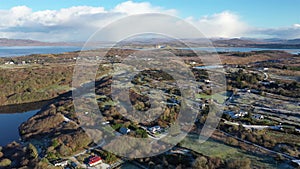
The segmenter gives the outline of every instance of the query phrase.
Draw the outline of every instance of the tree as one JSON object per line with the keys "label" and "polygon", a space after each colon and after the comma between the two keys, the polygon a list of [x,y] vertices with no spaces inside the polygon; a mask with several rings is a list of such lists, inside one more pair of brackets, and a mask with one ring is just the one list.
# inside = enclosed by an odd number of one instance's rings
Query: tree
{"label": "tree", "polygon": [[226,143],[230,145],[237,146],[239,142],[234,138],[230,137],[229,137],[226,139]]}
{"label": "tree", "polygon": [[30,156],[30,158],[36,159],[38,156],[38,152],[35,146],[31,143],[29,143],[28,148],[28,152]]}
{"label": "tree", "polygon": [[197,157],[193,165],[193,168],[196,169],[207,169],[208,168],[207,164],[208,160],[203,156],[199,156],[201,157]]}
{"label": "tree", "polygon": [[7,167],[11,165],[11,160],[6,158],[4,160],[3,158],[0,162],[0,168],[5,167]]}
{"label": "tree", "polygon": [[117,159],[117,157],[113,154],[109,152],[106,152],[105,157],[106,155],[105,159],[106,163],[109,163],[110,164],[116,161]]}
{"label": "tree", "polygon": [[145,130],[141,129],[137,129],[136,132],[136,134],[141,136],[141,138],[147,138],[148,136],[147,132]]}
{"label": "tree", "polygon": [[226,168],[231,169],[251,169],[251,160],[247,158],[243,159],[231,159],[226,162]]}
{"label": "tree", "polygon": [[66,156],[71,154],[71,149],[64,144],[60,145],[60,147],[58,149],[58,153],[63,156]]}

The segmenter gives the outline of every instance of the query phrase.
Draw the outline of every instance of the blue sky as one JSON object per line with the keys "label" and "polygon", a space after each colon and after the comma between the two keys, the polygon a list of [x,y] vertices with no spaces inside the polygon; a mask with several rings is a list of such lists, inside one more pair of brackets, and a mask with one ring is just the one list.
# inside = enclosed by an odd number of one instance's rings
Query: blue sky
{"label": "blue sky", "polygon": [[[180,17],[188,17],[190,16],[199,17],[212,14],[217,13],[228,10],[236,13],[240,15],[245,21],[254,26],[263,27],[269,27],[288,26],[292,25],[296,23],[300,23],[300,1],[296,0],[253,0],[249,1],[243,0],[148,0],[151,4],[155,6],[159,6],[163,7],[167,9],[174,9],[178,10]],[[57,10],[61,8],[67,8],[73,6],[80,6],[84,5],[98,7],[96,6],[101,6],[107,9],[111,9],[118,4],[125,1],[123,0],[73,0],[75,1],[68,0],[14,0],[12,1],[5,1],[0,3],[0,9],[9,9],[15,6],[25,5],[33,9],[33,11],[46,10]],[[141,0],[136,0],[133,2],[146,2]]]}
{"label": "blue sky", "polygon": [[[76,18],[78,20],[89,17],[97,17],[98,20],[103,20],[103,24],[105,20],[114,19],[107,16],[122,16],[134,14],[139,14],[144,12],[160,12],[175,15],[186,20],[203,29],[203,32],[213,37],[240,37],[244,36],[248,37],[285,38],[300,38],[300,10],[300,1],[296,0],[239,0],[150,0],[146,1],[136,0],[132,1],[116,0],[14,0],[12,1],[2,1],[0,5],[0,28],[0,37],[14,37],[26,38],[25,34],[31,33],[31,38],[40,37],[42,31],[49,33],[52,32],[61,33],[67,28],[75,32],[80,30],[71,29],[72,25],[77,20],[61,17],[68,11],[72,14],[76,14],[80,10],[90,11]],[[203,27],[207,27],[213,29],[221,24],[226,25],[231,25],[231,27],[226,26],[223,34],[218,34],[219,31],[208,31]],[[72,38],[65,36],[65,40],[79,40],[89,36],[84,32],[80,32],[86,35],[79,37]],[[88,28],[89,32],[93,30],[91,25],[87,24],[83,28]],[[76,6],[88,6],[89,8],[72,9]],[[3,17],[9,16],[11,20],[15,20],[15,22],[9,21]],[[102,15],[102,19],[99,15],[95,16],[95,11]],[[68,9],[65,11],[61,11],[62,8]],[[55,11],[57,12],[49,12],[49,10]],[[102,10],[98,7],[104,8]],[[233,28],[238,27],[239,29]]]}

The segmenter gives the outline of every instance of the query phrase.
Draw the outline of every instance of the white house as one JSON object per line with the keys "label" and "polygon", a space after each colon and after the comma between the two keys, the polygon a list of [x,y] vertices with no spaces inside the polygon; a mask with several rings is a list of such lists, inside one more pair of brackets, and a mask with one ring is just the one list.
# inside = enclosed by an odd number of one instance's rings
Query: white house
{"label": "white house", "polygon": [[260,82],[261,84],[266,86],[271,84],[269,83],[271,82],[265,81]]}
{"label": "white house", "polygon": [[300,166],[300,160],[292,160],[292,161],[295,165],[296,166]]}
{"label": "white house", "polygon": [[238,113],[234,115],[238,117],[243,117],[249,114],[248,113],[248,112],[241,111]]}
{"label": "white house", "polygon": [[212,82],[208,79],[205,79],[204,82],[208,84],[209,83],[210,83]]}
{"label": "white house", "polygon": [[235,113],[231,111],[227,111],[223,113],[230,115],[229,116],[234,119],[238,118],[243,117],[249,113],[247,112],[240,111],[239,113]]}
{"label": "white house", "polygon": [[8,61],[10,62],[5,62],[6,65],[12,65],[16,64],[12,61]]}
{"label": "white house", "polygon": [[156,132],[160,132],[161,131],[161,127],[159,126],[154,126],[148,129],[151,133],[155,134]]}
{"label": "white house", "polygon": [[60,159],[58,160],[57,160],[53,162],[54,166],[60,166],[64,167],[68,165],[68,160]]}

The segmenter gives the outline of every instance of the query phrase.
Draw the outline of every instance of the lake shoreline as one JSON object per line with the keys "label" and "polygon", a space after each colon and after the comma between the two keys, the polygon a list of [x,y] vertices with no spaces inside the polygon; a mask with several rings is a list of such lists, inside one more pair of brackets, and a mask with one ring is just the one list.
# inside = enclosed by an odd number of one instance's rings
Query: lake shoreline
{"label": "lake shoreline", "polygon": [[41,109],[46,105],[54,101],[56,99],[48,99],[50,100],[45,100],[33,102],[17,104],[13,104],[0,106],[0,114],[10,114],[23,113],[34,110]]}
{"label": "lake shoreline", "polygon": [[19,128],[21,124],[25,122],[30,118],[32,117],[40,111],[40,109],[35,109],[37,110],[31,110],[26,112],[20,113],[16,113],[0,114],[0,133],[3,135],[0,135],[0,146],[5,146],[13,142],[22,143],[21,140],[21,136],[19,132]]}

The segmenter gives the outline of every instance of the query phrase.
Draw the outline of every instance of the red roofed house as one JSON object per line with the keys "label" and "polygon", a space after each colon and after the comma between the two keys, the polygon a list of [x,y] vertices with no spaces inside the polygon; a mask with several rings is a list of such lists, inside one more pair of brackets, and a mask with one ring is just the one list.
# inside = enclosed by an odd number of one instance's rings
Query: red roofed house
{"label": "red roofed house", "polygon": [[101,163],[102,161],[101,157],[97,156],[93,156],[89,158],[89,162],[88,163],[90,167],[91,165],[91,167]]}

